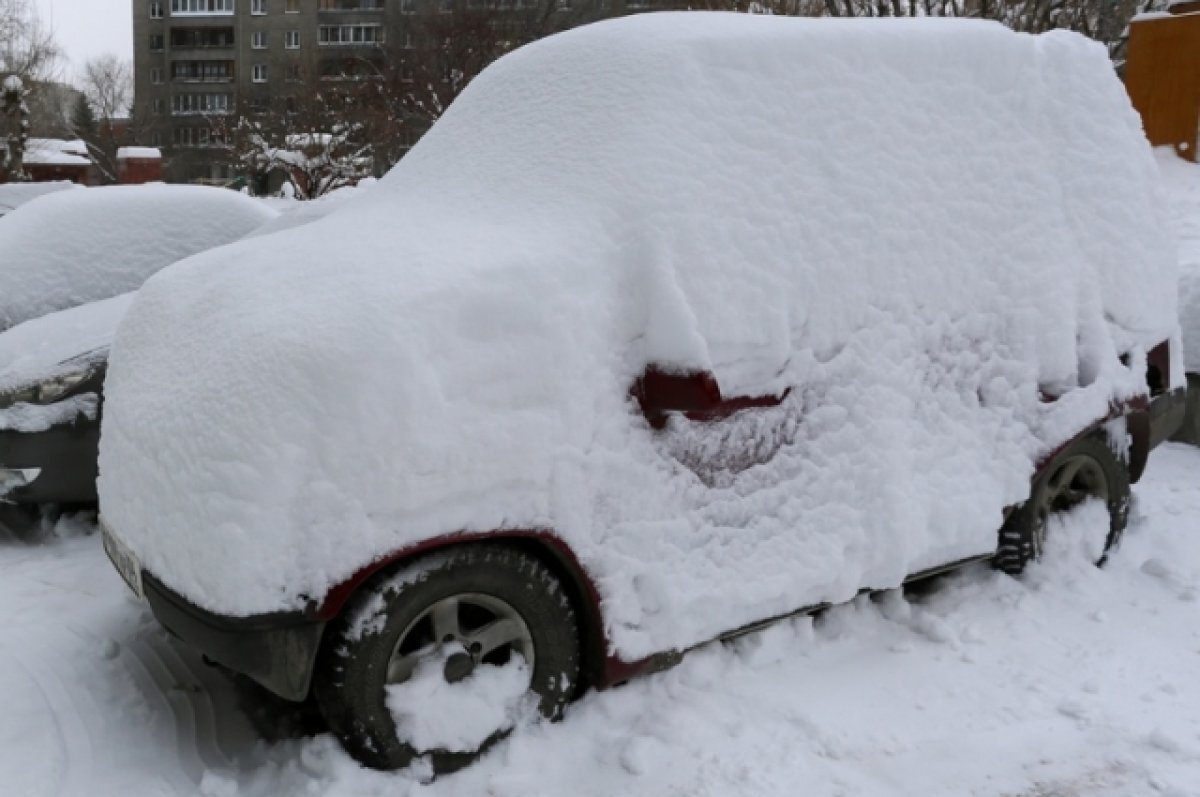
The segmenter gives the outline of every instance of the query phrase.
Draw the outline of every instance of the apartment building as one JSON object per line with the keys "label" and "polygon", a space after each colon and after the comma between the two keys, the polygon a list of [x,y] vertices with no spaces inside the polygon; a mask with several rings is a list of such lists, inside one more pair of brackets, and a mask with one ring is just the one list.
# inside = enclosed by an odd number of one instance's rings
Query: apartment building
{"label": "apartment building", "polygon": [[312,76],[321,81],[364,80],[381,73],[387,58],[433,43],[413,41],[421,33],[438,27],[420,23],[491,9],[502,27],[521,18],[540,18],[547,31],[613,15],[665,7],[672,0],[133,0],[135,107],[142,131],[140,144],[160,147],[165,155],[165,177],[173,182],[224,181],[232,177],[219,121],[237,112],[253,116],[258,109],[293,98],[297,92],[313,90]]}

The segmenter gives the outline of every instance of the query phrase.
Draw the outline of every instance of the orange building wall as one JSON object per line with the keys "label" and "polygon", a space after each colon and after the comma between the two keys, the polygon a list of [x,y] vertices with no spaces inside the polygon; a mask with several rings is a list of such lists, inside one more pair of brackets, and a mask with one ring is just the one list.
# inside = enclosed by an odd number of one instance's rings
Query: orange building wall
{"label": "orange building wall", "polygon": [[1125,73],[1125,84],[1134,106],[1141,114],[1146,134],[1153,146],[1173,146],[1182,157],[1195,162],[1198,133],[1200,129],[1200,13],[1178,13],[1192,10],[1198,3],[1182,7],[1177,6],[1174,14],[1136,20],[1131,24]]}

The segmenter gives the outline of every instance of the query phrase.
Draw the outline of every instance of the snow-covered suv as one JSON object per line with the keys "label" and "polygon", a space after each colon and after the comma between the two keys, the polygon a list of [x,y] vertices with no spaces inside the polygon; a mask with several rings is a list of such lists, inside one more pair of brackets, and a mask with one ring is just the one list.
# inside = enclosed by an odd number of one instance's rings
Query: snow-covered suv
{"label": "snow-covered suv", "polygon": [[1103,48],[1071,33],[1022,36],[985,22],[808,20],[693,13],[639,16],[588,26],[518,49],[481,73],[413,151],[365,197],[304,228],[190,258],[157,275],[139,292],[114,341],[101,449],[100,491],[105,543],[117,568],[167,628],[211,657],[295,701],[313,694],[346,748],[371,767],[399,767],[424,754],[441,770],[468,760],[532,710],[555,717],[573,696],[669,663],[695,645],[969,561],[988,559],[1015,573],[1040,554],[1048,515],[1099,499],[1111,520],[1094,530],[1097,561],[1116,541],[1149,447],[1150,352],[1161,392],[1178,391],[1175,256],[1157,217],[1155,162]]}

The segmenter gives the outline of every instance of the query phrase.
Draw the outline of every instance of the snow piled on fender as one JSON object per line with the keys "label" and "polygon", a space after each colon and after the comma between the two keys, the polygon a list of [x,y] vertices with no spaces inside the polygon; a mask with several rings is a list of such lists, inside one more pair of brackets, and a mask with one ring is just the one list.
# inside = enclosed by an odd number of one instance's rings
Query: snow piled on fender
{"label": "snow piled on fender", "polygon": [[49,193],[23,205],[0,221],[0,330],[44,314],[137,289],[148,276],[177,260],[238,238],[277,215],[251,199],[225,189],[157,184],[95,188]]}
{"label": "snow piled on fender", "polygon": [[[434,535],[513,528],[550,530],[569,544],[597,584],[612,651],[628,658],[687,645],[763,617],[900,583],[908,572],[994,550],[1003,507],[1025,499],[1036,460],[1107,412],[1110,401],[1139,392],[1146,349],[1177,332],[1174,255],[1158,218],[1155,165],[1135,115],[1101,47],[1075,35],[1018,36],[997,25],[964,21],[808,20],[694,13],[645,15],[587,26],[520,49],[480,74],[421,143],[369,193],[307,226],[187,259],[149,280],[117,334],[108,379],[99,486],[107,522],[158,578],[205,609],[235,615],[301,608],[375,558]],[[726,396],[790,393],[779,408],[746,411],[709,427],[675,418],[663,433],[650,430],[628,393],[647,363],[674,370],[711,369]],[[1065,395],[1048,405],[1038,391]]]}

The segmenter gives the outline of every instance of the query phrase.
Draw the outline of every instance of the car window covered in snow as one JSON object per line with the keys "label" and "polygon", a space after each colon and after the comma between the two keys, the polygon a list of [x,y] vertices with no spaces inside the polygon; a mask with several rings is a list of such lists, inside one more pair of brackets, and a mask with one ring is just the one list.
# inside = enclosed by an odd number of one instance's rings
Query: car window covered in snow
{"label": "car window covered in snow", "polygon": [[[1004,508],[1025,499],[1036,461],[1142,388],[1145,350],[1177,332],[1174,255],[1159,218],[1154,160],[1103,48],[1074,34],[1016,35],[995,24],[966,21],[810,20],[699,13],[642,15],[584,27],[522,48],[484,70],[411,153],[349,210],[268,239],[250,240],[179,263],[148,281],[114,341],[101,450],[100,495],[110,524],[160,579],[206,609],[239,615],[301,607],[385,552],[452,532],[543,528],[569,544],[596,583],[613,652],[630,658],[688,645],[760,618],[900,583],[909,572],[993,550]],[[780,406],[742,412],[708,426],[679,417],[653,432],[628,393],[648,364],[672,371],[711,370],[726,396],[788,393]]]}
{"label": "car window covered in snow", "polygon": [[273,217],[276,213],[235,192],[210,187],[154,185],[93,188],[51,193],[24,204],[0,221],[0,330],[50,312],[134,290],[152,273],[181,258],[236,239]]}

